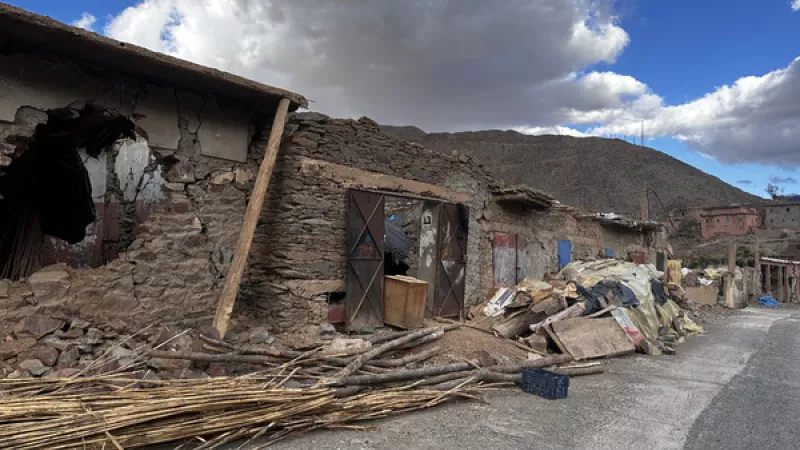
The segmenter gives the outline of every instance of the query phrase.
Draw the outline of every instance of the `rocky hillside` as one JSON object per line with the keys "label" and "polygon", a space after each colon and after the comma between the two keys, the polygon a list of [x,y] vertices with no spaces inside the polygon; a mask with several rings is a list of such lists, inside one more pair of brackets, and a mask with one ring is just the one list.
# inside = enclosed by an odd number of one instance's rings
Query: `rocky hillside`
{"label": "rocky hillside", "polygon": [[[509,184],[524,184],[551,194],[563,203],[592,211],[638,215],[641,194],[648,186],[657,193],[667,209],[689,206],[708,206],[732,203],[744,203],[762,200],[657,150],[639,146],[617,139],[591,138],[577,138],[566,136],[531,136],[512,131],[487,131],[452,133],[427,133],[416,127],[382,126],[384,132],[399,138],[422,144],[427,148],[445,153],[456,151],[468,154],[478,159],[499,179]],[[663,217],[663,210],[651,194],[651,216]]]}

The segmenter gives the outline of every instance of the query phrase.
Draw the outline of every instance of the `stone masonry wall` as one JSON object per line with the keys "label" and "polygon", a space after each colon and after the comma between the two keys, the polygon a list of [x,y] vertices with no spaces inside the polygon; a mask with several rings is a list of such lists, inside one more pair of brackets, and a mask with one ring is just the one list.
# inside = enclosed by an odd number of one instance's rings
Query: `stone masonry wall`
{"label": "stone masonry wall", "polygon": [[[134,120],[147,145],[139,148],[156,163],[147,167],[164,182],[159,184],[158,200],[132,231],[130,244],[112,261],[98,268],[76,268],[57,263],[19,282],[0,281],[0,329],[32,314],[84,318],[91,321],[125,320],[131,328],[157,323],[210,322],[234,250],[247,200],[264,153],[272,118],[248,112],[246,108],[167,87],[154,86],[112,74],[90,73],[61,61],[31,61],[14,54],[14,65],[0,65],[0,71],[26,64],[39,67],[66,64],[68,84],[39,74],[26,80],[13,73],[0,73],[0,86],[13,94],[0,98],[0,123],[6,123],[25,104],[39,111],[64,107],[76,101],[97,103],[115,113]],[[613,233],[619,252],[646,247],[640,235],[621,234],[563,212],[508,211],[493,203],[489,191],[490,177],[481,166],[465,155],[443,155],[382,134],[374,121],[332,119],[319,114],[307,113],[290,116],[255,237],[231,329],[243,324],[265,326],[276,332],[293,331],[327,320],[326,294],[345,290],[348,188],[395,190],[465,204],[469,209],[466,302],[471,305],[485,300],[492,290],[492,234],[496,231],[523,233],[536,248],[537,265],[544,272],[554,267],[557,239],[571,238],[575,256],[594,256]],[[203,136],[239,136],[228,141],[235,147],[244,132],[248,146],[243,160],[241,149],[227,149],[216,139],[207,140]],[[213,122],[222,107],[231,111],[230,117],[245,117],[232,128],[229,122]],[[228,155],[239,163],[202,155]],[[203,114],[209,102],[214,105],[212,115]]]}
{"label": "stone masonry wall", "polygon": [[244,290],[242,310],[252,311],[274,329],[287,330],[303,324],[324,321],[327,313],[324,292],[344,292],[347,268],[347,228],[348,188],[374,188],[367,179],[364,183],[352,182],[309,163],[309,161],[325,161],[375,174],[384,174],[440,186],[467,195],[465,202],[470,208],[470,217],[467,298],[483,297],[488,288],[481,285],[480,274],[479,245],[483,240],[479,220],[486,198],[488,177],[481,167],[466,157],[444,156],[433,153],[417,145],[397,140],[381,133],[377,124],[369,119],[351,120],[331,119],[318,113],[296,114],[289,120],[269,191],[269,196],[258,226],[250,257],[250,276]]}
{"label": "stone masonry wall", "polygon": [[[107,228],[102,222],[116,221],[129,223],[118,228],[127,235],[118,252],[108,256],[109,264],[89,269],[91,263],[72,258],[49,260],[58,263],[15,283],[0,279],[0,331],[23,317],[44,313],[65,317],[82,317],[91,321],[124,320],[133,327],[162,322],[210,321],[234,249],[245,207],[267,140],[272,118],[251,112],[246,106],[231,104],[210,97],[145,82],[96,69],[90,70],[57,58],[26,54],[0,55],[0,138],[5,162],[11,163],[19,138],[32,135],[36,122],[47,121],[46,110],[91,104],[102,108],[110,114],[128,118],[137,125],[138,141],[122,140],[95,159],[86,160],[95,201],[107,208],[98,208],[99,219],[82,244],[86,246],[94,231]],[[235,159],[245,154],[242,163],[202,156],[211,153]],[[110,213],[108,205],[120,205],[115,214]],[[228,137],[228,143],[219,141],[218,136]],[[244,142],[245,149],[234,148]],[[74,250],[61,248],[63,254]],[[107,181],[117,182],[114,189]]]}
{"label": "stone masonry wall", "polygon": [[[615,257],[626,258],[631,252],[643,252],[648,260],[655,260],[655,253],[666,248],[663,239],[657,239],[654,233],[645,233],[635,230],[605,225],[586,217],[581,217],[578,213],[558,210],[530,210],[493,204],[489,209],[491,220],[486,223],[487,236],[491,246],[491,241],[495,232],[523,235],[528,243],[528,253],[532,258],[534,278],[558,271],[558,240],[570,240],[572,247],[572,260],[593,258],[604,252],[606,248],[613,249]],[[494,276],[491,271],[484,275],[489,280]],[[488,252],[488,260],[492,259],[492,253]]]}

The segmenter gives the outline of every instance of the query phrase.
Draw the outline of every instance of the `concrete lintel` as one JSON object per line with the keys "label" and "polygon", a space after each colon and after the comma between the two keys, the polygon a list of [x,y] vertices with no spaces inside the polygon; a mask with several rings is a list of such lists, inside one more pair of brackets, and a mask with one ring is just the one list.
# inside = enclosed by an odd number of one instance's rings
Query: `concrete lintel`
{"label": "concrete lintel", "polygon": [[422,196],[433,197],[457,203],[466,203],[469,199],[469,195],[465,193],[452,191],[440,186],[369,171],[315,159],[304,158],[301,162],[301,173],[317,175],[340,183],[347,188],[359,188],[376,189],[384,191],[391,191],[406,192]]}

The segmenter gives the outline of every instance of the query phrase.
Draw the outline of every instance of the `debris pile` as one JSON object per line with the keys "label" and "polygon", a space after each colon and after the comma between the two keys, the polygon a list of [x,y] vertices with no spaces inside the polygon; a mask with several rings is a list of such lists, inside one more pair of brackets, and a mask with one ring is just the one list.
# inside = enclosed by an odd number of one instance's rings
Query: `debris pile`
{"label": "debris pile", "polygon": [[567,354],[577,360],[623,355],[637,350],[652,355],[675,352],[675,344],[682,342],[684,336],[703,331],[676,302],[683,302],[684,294],[680,286],[664,283],[664,274],[651,266],[611,259],[587,262],[572,262],[564,268],[558,278],[546,282],[527,278],[514,288],[500,288],[492,299],[480,308],[472,308],[472,325],[484,327],[503,337],[517,339],[541,356],[557,353]]}
{"label": "debris pile", "polygon": [[[675,345],[688,334],[702,331],[678,304],[684,294],[680,286],[662,284],[663,274],[650,266],[615,260],[570,263],[556,278],[547,281],[527,279],[513,288],[500,288],[491,300],[470,310],[471,319],[464,324],[445,319],[425,319],[426,328],[383,332],[365,336],[343,336],[331,327],[315,343],[288,347],[265,329],[251,329],[219,338],[210,330],[149,327],[132,333],[123,322],[95,325],[79,320],[35,315],[21,320],[0,347],[0,447],[32,449],[101,447],[132,448],[169,443],[194,448],[216,448],[232,441],[258,438],[261,445],[320,428],[359,427],[359,422],[429,407],[460,398],[474,398],[489,387],[516,385],[547,398],[564,398],[569,383],[565,377],[603,372],[604,363],[590,360],[629,354],[637,350],[651,355],[675,352]],[[529,371],[549,367],[549,372]]]}
{"label": "debris pile", "polygon": [[[473,398],[488,387],[521,383],[523,369],[559,366],[553,369],[563,375],[580,375],[601,372],[601,364],[563,365],[573,360],[568,354],[497,364],[476,359],[441,365],[426,365],[425,361],[438,353],[438,348],[421,348],[464,325],[452,324],[371,337],[368,345],[321,346],[307,350],[277,350],[272,346],[237,345],[200,334],[192,350],[147,349],[135,352],[128,364],[94,375],[76,373],[68,378],[0,379],[0,447],[26,449],[61,448],[133,448],[166,443],[184,443],[190,448],[213,448],[231,441],[258,437],[269,443],[318,428],[354,427],[354,423],[434,406],[457,398]],[[154,359],[200,363],[247,364],[258,367],[258,371],[246,376],[163,380],[148,376]]]}

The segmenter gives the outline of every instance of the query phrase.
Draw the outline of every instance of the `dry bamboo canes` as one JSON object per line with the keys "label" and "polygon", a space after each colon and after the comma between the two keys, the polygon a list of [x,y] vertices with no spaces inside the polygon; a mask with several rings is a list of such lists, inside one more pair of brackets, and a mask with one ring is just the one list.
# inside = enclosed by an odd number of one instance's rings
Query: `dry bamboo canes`
{"label": "dry bamboo canes", "polygon": [[477,361],[466,363],[460,363],[409,370],[404,370],[375,375],[352,375],[340,378],[331,383],[332,386],[371,385],[381,384],[390,382],[412,380],[454,372],[460,372],[472,369],[477,366]]}
{"label": "dry bamboo canes", "polygon": [[158,351],[155,350],[147,352],[147,355],[154,358],[191,360],[193,361],[213,363],[224,362],[258,364],[272,366],[278,365],[278,362],[272,357],[257,355],[216,354],[210,354],[195,352],[186,352]]}
{"label": "dry bamboo canes", "polygon": [[214,448],[232,440],[263,436],[267,444],[318,428],[348,426],[354,422],[373,419],[429,407],[462,396],[473,398],[479,388],[469,382],[446,392],[431,390],[376,390],[364,392],[362,387],[349,387],[337,390],[315,388],[307,389],[284,389],[264,388],[260,377],[221,378],[206,380],[187,380],[163,381],[161,387],[141,390],[115,390],[110,388],[125,381],[117,377],[93,377],[83,381],[71,380],[49,381],[45,384],[56,387],[60,384],[93,386],[95,391],[89,395],[85,393],[79,395],[56,389],[56,393],[31,397],[17,396],[0,398],[0,447],[26,449],[97,448],[110,445],[117,448],[134,448],[204,437],[205,444],[194,442],[202,448]]}

